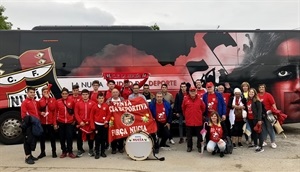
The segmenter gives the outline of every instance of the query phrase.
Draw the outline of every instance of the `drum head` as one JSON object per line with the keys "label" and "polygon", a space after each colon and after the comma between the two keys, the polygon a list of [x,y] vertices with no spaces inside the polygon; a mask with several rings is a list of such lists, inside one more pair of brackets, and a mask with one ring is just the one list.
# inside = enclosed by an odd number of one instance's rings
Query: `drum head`
{"label": "drum head", "polygon": [[151,137],[147,134],[143,132],[138,132],[140,133],[135,133],[129,136],[126,141],[125,148],[127,155],[134,160],[144,160],[151,154],[153,146],[153,142]]}

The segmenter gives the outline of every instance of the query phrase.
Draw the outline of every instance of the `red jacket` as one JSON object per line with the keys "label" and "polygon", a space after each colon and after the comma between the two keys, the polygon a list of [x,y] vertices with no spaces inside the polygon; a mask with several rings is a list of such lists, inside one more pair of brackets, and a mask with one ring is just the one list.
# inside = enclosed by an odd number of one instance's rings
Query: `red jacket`
{"label": "red jacket", "polygon": [[81,100],[82,100],[82,96],[80,95],[79,95],[76,97],[75,97],[72,95],[71,95],[67,97],[73,100],[75,104]]}
{"label": "red jacket", "polygon": [[186,96],[183,101],[182,105],[183,115],[185,116],[186,126],[202,126],[203,124],[203,114],[205,111],[205,105],[198,95],[196,95],[195,99],[193,99],[189,96]]}
{"label": "red jacket", "polygon": [[90,122],[90,114],[92,107],[96,104],[91,100],[86,101],[88,102],[84,102],[83,100],[81,101],[77,103],[76,102],[75,109],[75,117],[78,124],[80,124],[82,122]]}
{"label": "red jacket", "polygon": [[40,119],[42,124],[51,124],[56,125],[56,117],[55,113],[56,109],[56,99],[54,98],[48,98],[48,99],[44,97],[42,97],[39,101],[39,107],[41,108],[45,107],[45,109],[46,107],[45,112],[49,114],[46,116],[44,116],[40,114]]}
{"label": "red jacket", "polygon": [[65,123],[73,123],[74,121],[74,114],[70,115],[67,110],[66,106],[71,109],[74,109],[74,106],[75,104],[73,100],[74,99],[68,98],[65,100],[61,99],[57,100],[56,105],[56,118],[58,122]]}
{"label": "red jacket", "polygon": [[95,122],[99,123],[103,123],[103,124],[108,122],[109,118],[110,115],[108,114],[110,113],[109,110],[109,106],[105,103],[104,103],[100,105],[99,104],[95,104],[92,108],[90,115],[90,122],[92,130],[95,130]]}
{"label": "red jacket", "polygon": [[38,119],[40,119],[39,115],[40,113],[39,111],[39,107],[38,102],[34,99],[27,98],[22,102],[21,107],[21,117],[23,120],[25,116],[28,115],[36,117]]}
{"label": "red jacket", "polygon": [[96,92],[92,91],[90,93],[90,100],[95,101],[93,102],[98,103],[97,97],[100,92],[101,94],[101,91]]}
{"label": "red jacket", "polygon": [[106,101],[110,98],[112,97],[112,91],[110,90],[108,90],[104,92],[105,100]]}

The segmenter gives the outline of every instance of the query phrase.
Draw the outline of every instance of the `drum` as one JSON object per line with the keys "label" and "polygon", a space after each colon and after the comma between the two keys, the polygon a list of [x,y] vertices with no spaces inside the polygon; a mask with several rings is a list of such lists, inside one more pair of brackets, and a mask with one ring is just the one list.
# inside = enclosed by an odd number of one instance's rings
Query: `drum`
{"label": "drum", "polygon": [[152,137],[147,133],[142,131],[140,131],[131,135],[126,139],[125,146],[125,150],[127,154],[131,159],[136,160],[144,160],[151,154],[154,144]]}

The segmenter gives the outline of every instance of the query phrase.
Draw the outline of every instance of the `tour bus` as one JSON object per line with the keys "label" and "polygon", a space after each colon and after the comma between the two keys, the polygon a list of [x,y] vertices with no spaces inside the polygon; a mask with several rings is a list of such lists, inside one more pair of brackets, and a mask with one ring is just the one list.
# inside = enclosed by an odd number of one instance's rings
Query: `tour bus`
{"label": "tour bus", "polygon": [[266,90],[274,96],[278,108],[288,115],[285,123],[300,122],[300,81],[299,77],[300,55],[300,31],[294,30],[165,30],[155,31],[145,27],[92,27],[86,26],[54,27],[36,27],[32,30],[18,30],[0,31],[0,142],[7,144],[19,143],[22,139],[20,124],[20,109],[21,103],[26,97],[26,87],[31,86],[36,88],[36,101],[42,97],[41,88],[52,83],[51,93],[56,99],[60,98],[60,91],[64,86],[71,91],[74,84],[79,84],[80,90],[85,89],[92,90],[91,84],[93,80],[100,80],[100,88],[103,92],[108,89],[106,79],[102,76],[105,73],[115,77],[116,84],[122,85],[125,78],[129,79],[131,84],[142,80],[140,73],[150,73],[147,84],[149,84],[151,92],[156,93],[164,83],[168,85],[168,90],[175,95],[179,91],[180,83],[185,82],[192,84],[197,79],[201,79],[204,87],[206,82],[212,82],[217,86],[228,81],[232,88],[239,87],[242,82],[247,81],[256,90],[259,84],[266,84]]}

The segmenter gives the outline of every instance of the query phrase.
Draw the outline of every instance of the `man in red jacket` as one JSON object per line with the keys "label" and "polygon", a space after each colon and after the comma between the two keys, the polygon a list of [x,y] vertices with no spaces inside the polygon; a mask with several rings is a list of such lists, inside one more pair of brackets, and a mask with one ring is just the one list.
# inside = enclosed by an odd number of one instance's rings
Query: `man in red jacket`
{"label": "man in red jacket", "polygon": [[79,92],[79,85],[76,84],[72,86],[72,95],[68,96],[72,99],[73,99],[73,100],[75,104],[81,100],[82,98]]}
{"label": "man in red jacket", "polygon": [[197,89],[195,87],[191,87],[189,93],[189,95],[185,97],[183,102],[182,104],[182,108],[186,123],[186,127],[187,145],[187,152],[191,152],[192,150],[193,144],[192,137],[194,133],[195,132],[197,136],[197,144],[198,152],[201,152],[201,147],[202,137],[200,133],[203,123],[203,114],[205,111],[205,105],[204,103],[197,93]]}
{"label": "man in red jacket", "polygon": [[98,95],[101,91],[99,90],[100,82],[98,80],[94,80],[92,83],[93,91],[90,92],[90,100],[95,101],[93,102],[98,103],[97,97]]}
{"label": "man in red jacket", "polygon": [[[73,136],[75,120],[74,115],[74,107],[75,103],[74,103],[73,99],[69,98],[69,91],[67,88],[63,88],[61,92],[62,99],[57,100],[56,105],[56,114],[57,122],[59,130],[60,141],[62,152],[62,153],[59,158],[64,158],[67,156],[67,152],[70,158],[76,158],[76,157],[73,153]],[[67,146],[66,144],[67,141]]]}
{"label": "man in red jacket", "polygon": [[95,159],[99,159],[100,157],[100,144],[101,146],[101,157],[106,157],[105,150],[106,146],[105,143],[107,142],[107,138],[108,130],[107,131],[109,116],[109,110],[108,106],[104,101],[104,97],[103,93],[99,93],[98,96],[98,104],[95,104],[92,109],[91,111],[90,118],[90,122],[91,128],[93,131],[94,129],[96,134],[95,139]]}
{"label": "man in red jacket", "polygon": [[[27,117],[29,116],[37,120],[38,121],[40,120],[39,115],[39,110],[38,102],[34,99],[35,95],[35,89],[32,87],[28,87],[27,90],[27,98],[22,102],[21,107],[21,118],[23,119],[23,123],[25,123],[25,118],[29,118]],[[30,125],[29,123],[28,127],[24,128],[24,138],[25,136],[24,142],[25,162],[25,163],[29,164],[33,164],[36,162],[33,162],[39,159],[35,157],[31,154],[34,150],[36,146],[36,136],[33,135],[32,130]],[[32,122],[27,122],[30,123]]]}
{"label": "man in red jacket", "polygon": [[94,156],[93,145],[94,140],[93,136],[94,136],[89,124],[90,120],[90,113],[92,108],[95,104],[94,101],[90,100],[89,97],[89,92],[87,89],[83,89],[81,93],[82,97],[82,101],[76,103],[75,108],[75,117],[78,125],[77,136],[77,146],[78,150],[77,157],[81,157],[84,152],[83,147],[83,140],[87,139],[89,147],[89,156]]}
{"label": "man in red jacket", "polygon": [[45,149],[45,140],[47,135],[51,136],[50,137],[51,146],[52,150],[52,157],[55,158],[57,157],[56,151],[55,134],[55,130],[57,130],[57,125],[55,112],[56,110],[56,99],[52,97],[50,97],[49,92],[51,85],[42,88],[42,97],[39,101],[40,111],[40,118],[44,132],[40,138],[40,144],[41,152],[39,156],[37,157],[40,159],[46,156]]}

